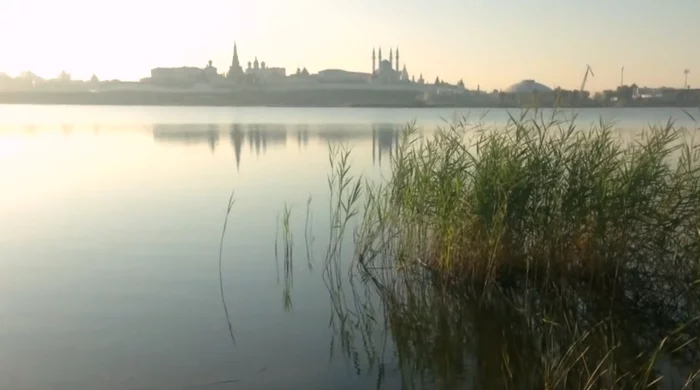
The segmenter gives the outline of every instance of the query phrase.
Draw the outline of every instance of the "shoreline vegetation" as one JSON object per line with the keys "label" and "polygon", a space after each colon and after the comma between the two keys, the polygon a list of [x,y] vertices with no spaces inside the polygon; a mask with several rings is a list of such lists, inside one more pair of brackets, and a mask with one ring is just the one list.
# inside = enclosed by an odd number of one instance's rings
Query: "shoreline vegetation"
{"label": "shoreline vegetation", "polygon": [[[407,127],[391,160],[391,177],[381,183],[351,176],[351,149],[330,146],[330,233],[322,271],[332,302],[331,323],[339,339],[331,342],[331,351],[338,351],[358,369],[375,373],[379,389],[391,364],[397,366],[404,388],[548,389],[700,389],[700,146],[695,139],[700,130],[676,128],[672,122],[647,128],[631,141],[622,141],[612,125],[602,122],[590,128],[578,128],[573,120],[562,122],[536,111],[512,118],[505,128],[492,128],[465,120],[422,137],[413,124]],[[352,240],[352,259],[343,259],[343,243]],[[285,282],[285,306],[291,306],[290,282]],[[285,247],[285,269],[291,269],[292,251]],[[289,230],[289,208],[285,205],[285,230]],[[387,344],[393,344],[393,356],[387,356]],[[360,354],[368,366],[360,368]]]}

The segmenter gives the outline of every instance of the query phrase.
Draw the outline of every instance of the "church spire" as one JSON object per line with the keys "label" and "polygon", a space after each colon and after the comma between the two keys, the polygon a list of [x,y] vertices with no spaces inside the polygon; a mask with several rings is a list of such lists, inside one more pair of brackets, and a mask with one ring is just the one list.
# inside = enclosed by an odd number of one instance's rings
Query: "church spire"
{"label": "church spire", "polygon": [[232,67],[236,68],[240,66],[237,50],[237,45],[235,41],[234,40],[233,54],[232,63]]}
{"label": "church spire", "polygon": [[241,67],[239,60],[237,49],[237,44],[234,40],[233,54],[231,66],[229,68],[228,73],[226,77],[230,80],[238,80],[243,73],[243,69]]}

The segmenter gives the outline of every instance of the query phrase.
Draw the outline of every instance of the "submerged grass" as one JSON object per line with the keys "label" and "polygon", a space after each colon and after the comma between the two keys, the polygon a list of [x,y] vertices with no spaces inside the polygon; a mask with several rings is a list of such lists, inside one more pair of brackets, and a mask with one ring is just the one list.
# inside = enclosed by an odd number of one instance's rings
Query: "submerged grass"
{"label": "submerged grass", "polygon": [[[672,383],[670,388],[696,388],[700,369],[700,159],[700,148],[695,142],[696,131],[676,128],[672,122],[647,128],[636,139],[623,143],[614,127],[602,121],[588,129],[577,128],[574,120],[563,122],[536,114],[513,117],[505,128],[469,126],[464,122],[437,131],[431,138],[420,136],[414,126],[407,128],[391,161],[392,175],[388,182],[374,183],[350,175],[350,149],[331,147],[328,185],[331,192],[329,238],[323,275],[331,296],[331,323],[341,337],[341,349],[358,365],[354,334],[359,332],[370,366],[378,369],[378,388],[383,381],[386,338],[376,348],[373,327],[390,330],[405,388],[423,387],[426,376],[441,388],[459,387],[457,382],[471,376],[479,379],[478,388],[576,389],[644,389]],[[346,278],[342,273],[341,247],[352,220],[359,225],[354,232],[355,256]],[[684,367],[671,376],[662,373],[670,360]],[[350,283],[350,304],[343,282]],[[380,296],[379,307],[370,297]],[[686,383],[669,382],[681,377]],[[355,281],[363,281],[364,293]],[[421,384],[411,382],[419,374]],[[477,360],[469,364],[468,353]]]}

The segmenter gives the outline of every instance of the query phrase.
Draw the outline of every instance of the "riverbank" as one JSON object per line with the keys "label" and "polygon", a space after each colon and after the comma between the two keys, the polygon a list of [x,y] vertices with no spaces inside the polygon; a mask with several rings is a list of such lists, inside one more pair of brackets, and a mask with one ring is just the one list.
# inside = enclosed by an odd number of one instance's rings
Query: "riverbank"
{"label": "riverbank", "polygon": [[[353,89],[343,90],[321,89],[300,91],[290,90],[286,91],[252,90],[241,92],[178,92],[146,91],[28,91],[0,92],[0,104],[74,105],[159,106],[234,106],[303,107],[361,107],[384,108],[516,108],[532,106],[529,102],[521,104],[512,100],[501,101],[493,95],[471,93],[428,96],[423,92],[412,90],[370,90]],[[697,103],[640,101],[632,101],[621,104],[608,105],[591,100],[582,104],[558,106],[569,108],[638,107],[681,107],[690,108],[697,107]]]}

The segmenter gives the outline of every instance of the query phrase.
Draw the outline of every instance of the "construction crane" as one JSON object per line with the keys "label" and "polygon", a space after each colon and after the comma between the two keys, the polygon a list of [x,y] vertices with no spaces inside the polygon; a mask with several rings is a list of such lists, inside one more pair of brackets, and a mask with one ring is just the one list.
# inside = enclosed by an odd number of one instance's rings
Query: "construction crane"
{"label": "construction crane", "polygon": [[588,78],[589,74],[594,77],[596,77],[595,76],[590,65],[587,65],[586,71],[584,75],[582,83],[580,88],[580,92],[583,92]]}

